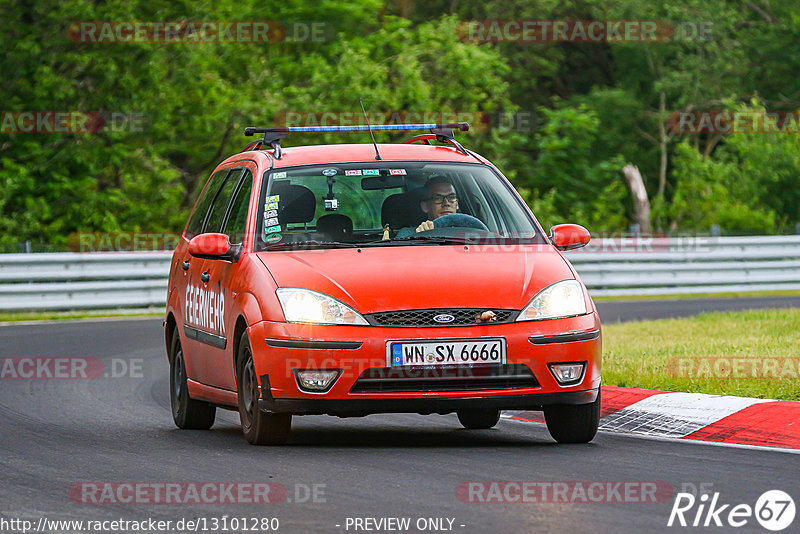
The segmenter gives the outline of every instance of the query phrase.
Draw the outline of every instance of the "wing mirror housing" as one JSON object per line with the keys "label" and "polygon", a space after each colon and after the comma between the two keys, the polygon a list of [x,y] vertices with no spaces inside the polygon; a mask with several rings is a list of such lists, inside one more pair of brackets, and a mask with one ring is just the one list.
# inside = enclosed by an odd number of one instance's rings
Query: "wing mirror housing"
{"label": "wing mirror housing", "polygon": [[188,247],[188,251],[191,256],[204,259],[216,259],[232,261],[238,261],[242,251],[242,244],[230,244],[229,240],[227,235],[220,233],[204,233],[196,236],[190,240]]}
{"label": "wing mirror housing", "polygon": [[550,233],[550,240],[557,249],[564,251],[576,249],[584,246],[589,243],[591,237],[589,231],[581,225],[573,224],[561,224],[552,227]]}

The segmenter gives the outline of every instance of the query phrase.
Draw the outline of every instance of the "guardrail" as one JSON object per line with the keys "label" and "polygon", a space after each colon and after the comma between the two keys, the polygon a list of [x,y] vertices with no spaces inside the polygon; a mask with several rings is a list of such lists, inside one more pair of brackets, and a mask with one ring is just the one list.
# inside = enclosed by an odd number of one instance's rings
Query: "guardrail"
{"label": "guardrail", "polygon": [[171,252],[123,253],[72,253],[12,254],[0,255],[0,311],[129,308],[141,308],[165,305]]}
{"label": "guardrail", "polygon": [[[587,247],[566,254],[594,296],[629,295],[658,295],[776,290],[800,290],[800,236],[762,236],[756,237],[658,238],[635,237],[593,240]],[[165,302],[171,252],[105,253],[0,254],[0,311],[163,307]]]}
{"label": "guardrail", "polygon": [[638,237],[593,240],[587,247],[566,254],[593,295],[601,296],[638,295],[656,295],[784,290],[800,290],[800,236],[753,236],[745,237],[657,238]]}

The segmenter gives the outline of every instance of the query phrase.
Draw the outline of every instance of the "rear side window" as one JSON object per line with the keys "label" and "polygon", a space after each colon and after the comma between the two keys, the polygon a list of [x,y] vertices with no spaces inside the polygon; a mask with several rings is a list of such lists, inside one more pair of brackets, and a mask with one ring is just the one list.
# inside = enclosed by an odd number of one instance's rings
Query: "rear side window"
{"label": "rear side window", "polygon": [[246,169],[244,177],[234,200],[223,231],[229,238],[230,243],[241,243],[243,242],[252,187],[252,173]]}
{"label": "rear side window", "polygon": [[203,232],[220,232],[225,214],[235,191],[243,169],[233,169],[220,189],[210,209],[205,227]]}
{"label": "rear side window", "polygon": [[209,208],[221,186],[222,182],[228,174],[230,170],[226,169],[217,172],[213,174],[207,183],[196,203],[195,208],[188,223],[185,236],[190,239],[201,233]]}

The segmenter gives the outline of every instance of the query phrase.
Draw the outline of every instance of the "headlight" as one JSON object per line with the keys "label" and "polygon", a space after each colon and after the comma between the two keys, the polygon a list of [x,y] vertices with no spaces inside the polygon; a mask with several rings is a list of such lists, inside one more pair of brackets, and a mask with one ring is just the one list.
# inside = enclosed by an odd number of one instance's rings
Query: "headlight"
{"label": "headlight", "polygon": [[574,280],[564,280],[553,284],[540,291],[522,311],[516,321],[539,320],[561,318],[587,314],[587,308],[582,288],[579,282]]}
{"label": "headlight", "polygon": [[278,288],[276,291],[287,322],[322,324],[367,325],[370,324],[356,311],[334,298],[321,293],[305,289],[295,288]]}

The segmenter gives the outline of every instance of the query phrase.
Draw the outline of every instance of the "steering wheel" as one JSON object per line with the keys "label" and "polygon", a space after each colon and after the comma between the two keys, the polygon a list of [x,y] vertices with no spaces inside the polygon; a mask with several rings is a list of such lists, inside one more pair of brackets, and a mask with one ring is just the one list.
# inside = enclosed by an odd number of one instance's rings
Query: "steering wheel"
{"label": "steering wheel", "polygon": [[454,213],[445,215],[433,220],[434,228],[453,228],[457,227],[464,228],[472,228],[485,231],[489,231],[487,226],[477,218],[473,216],[461,213]]}

